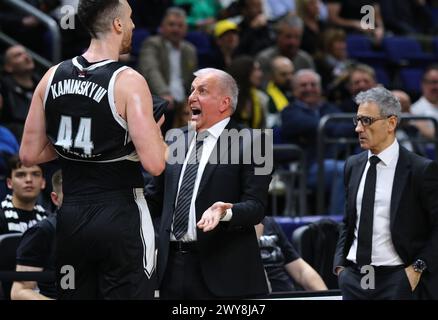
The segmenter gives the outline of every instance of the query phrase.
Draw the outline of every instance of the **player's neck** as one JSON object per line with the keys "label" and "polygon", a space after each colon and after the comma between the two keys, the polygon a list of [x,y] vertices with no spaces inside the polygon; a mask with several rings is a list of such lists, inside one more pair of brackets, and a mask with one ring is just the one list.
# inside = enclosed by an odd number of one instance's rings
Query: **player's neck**
{"label": "player's neck", "polygon": [[108,59],[117,61],[119,58],[119,45],[114,45],[114,41],[110,41],[110,39],[92,39],[89,47],[83,55],[86,60],[91,63]]}

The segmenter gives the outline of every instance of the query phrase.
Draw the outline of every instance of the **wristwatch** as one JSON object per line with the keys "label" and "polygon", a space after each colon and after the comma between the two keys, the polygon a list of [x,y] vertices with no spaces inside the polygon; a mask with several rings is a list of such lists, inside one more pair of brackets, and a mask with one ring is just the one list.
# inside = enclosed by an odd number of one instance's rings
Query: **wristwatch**
{"label": "wristwatch", "polygon": [[415,272],[421,273],[427,269],[427,265],[425,261],[421,259],[418,259],[413,262],[412,266]]}

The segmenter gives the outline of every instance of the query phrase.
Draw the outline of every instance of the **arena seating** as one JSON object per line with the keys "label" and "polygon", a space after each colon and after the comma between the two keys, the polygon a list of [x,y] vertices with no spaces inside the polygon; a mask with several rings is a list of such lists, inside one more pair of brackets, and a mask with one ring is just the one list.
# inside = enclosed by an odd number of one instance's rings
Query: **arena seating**
{"label": "arena seating", "polygon": [[291,239],[294,231],[295,230],[300,227],[306,225],[320,221],[321,219],[325,219],[329,218],[334,221],[340,223],[342,220],[342,215],[333,215],[329,216],[325,215],[313,215],[311,216],[292,217],[276,216],[274,218],[276,221],[282,228],[288,238]]}

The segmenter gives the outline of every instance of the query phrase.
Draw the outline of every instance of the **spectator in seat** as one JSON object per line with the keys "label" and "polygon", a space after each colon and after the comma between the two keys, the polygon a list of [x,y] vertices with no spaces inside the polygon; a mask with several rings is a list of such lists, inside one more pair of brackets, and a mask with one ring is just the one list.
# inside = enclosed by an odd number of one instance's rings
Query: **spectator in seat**
{"label": "spectator in seat", "polygon": [[9,160],[8,165],[9,167],[7,179],[7,187],[12,190],[12,195],[7,195],[5,199],[1,202],[0,213],[0,234],[13,233],[17,232],[22,233],[40,221],[46,218],[47,214],[44,208],[36,203],[41,190],[45,188],[45,181],[43,177],[43,173],[41,167],[37,165],[30,167],[24,167],[17,156],[12,156]]}
{"label": "spectator in seat", "polygon": [[[17,262],[16,271],[20,272],[24,271],[29,272],[54,271],[55,267],[55,243],[56,221],[56,213],[51,215],[26,231],[23,235],[19,246],[17,250]],[[11,300],[39,300],[56,299],[56,290],[54,282],[19,281],[15,281],[12,286],[11,295]],[[53,189],[51,193],[51,198],[53,203],[58,209],[61,207],[63,198],[62,187],[62,175],[61,170],[57,170],[52,177],[52,183]]]}
{"label": "spectator in seat", "polygon": [[311,56],[306,52],[300,49],[303,31],[303,20],[297,16],[286,16],[276,23],[276,44],[270,47],[265,49],[257,55],[257,60],[260,64],[265,75],[269,75],[270,71],[271,62],[274,57],[281,55],[290,59],[293,63],[295,70],[306,69],[314,69],[314,62]]}
{"label": "spectator in seat", "polygon": [[344,77],[348,72],[353,63],[353,61],[348,58],[346,39],[346,33],[341,29],[335,29],[331,28],[326,30],[322,36],[322,51],[315,56],[315,62],[317,71],[321,75],[323,88],[325,90],[334,86],[337,79]]}
{"label": "spectator in seat", "polygon": [[318,273],[305,261],[301,258],[273,217],[265,216],[262,222],[256,226],[256,230],[259,241],[262,259],[268,278],[272,292],[277,292],[294,291],[295,289],[293,282],[297,284],[306,290],[313,291],[327,290],[327,287]]}
{"label": "spectator in seat", "polygon": [[165,115],[167,120],[163,127],[164,132],[168,129],[167,124],[172,123],[175,108],[184,103],[190,90],[191,82],[193,78],[193,73],[197,68],[198,63],[196,49],[193,45],[184,40],[187,31],[186,14],[181,8],[171,7],[167,9],[161,24],[159,34],[148,38],[144,41],[139,55],[138,70],[144,76],[147,81],[152,94],[158,95],[170,102]]}
{"label": "spectator in seat", "polygon": [[355,113],[357,110],[357,105],[354,100],[354,98],[359,92],[368,90],[378,85],[377,81],[376,74],[373,68],[365,64],[358,64],[352,66],[349,70],[346,81],[346,96],[340,105],[341,111],[348,113]]}
{"label": "spectator in seat", "polygon": [[266,93],[258,89],[261,85],[262,73],[259,63],[249,56],[240,56],[233,60],[233,61],[228,69],[229,74],[235,79],[239,86],[239,93],[236,111],[233,113],[232,118],[239,123],[251,128],[266,128],[266,117],[269,98]]}
{"label": "spectator in seat", "polygon": [[240,42],[238,28],[237,24],[230,20],[225,19],[217,22],[214,28],[214,42],[213,49],[208,59],[209,67],[225,70],[229,67],[235,54]]}
{"label": "spectator in seat", "polygon": [[[412,105],[411,110],[412,114],[422,116],[429,116],[435,118],[438,122],[438,64],[433,64],[426,69],[423,75],[421,85],[422,96]],[[435,129],[431,123],[429,125],[429,132],[422,133],[427,137],[433,137],[435,133]]]}
{"label": "spectator in seat", "polygon": [[[370,0],[327,0],[328,11],[329,15],[329,23],[337,27],[344,28],[347,33],[361,33],[369,35],[372,38],[376,45],[380,44],[384,36],[385,30],[380,11],[380,8],[378,0],[368,1]],[[374,19],[374,24],[367,29],[363,28],[362,24],[362,20],[365,16],[365,21],[369,23],[370,22],[365,15],[366,14],[372,15]],[[362,8],[368,9],[363,12]]]}
{"label": "spectator in seat", "polygon": [[271,33],[271,27],[266,16],[263,12],[262,0],[239,0],[238,5],[243,19],[239,25],[239,29],[240,43],[237,52],[240,55],[249,55],[254,56],[262,50],[268,47],[272,44]]}
{"label": "spectator in seat", "polygon": [[[433,135],[433,128],[430,127],[430,122],[426,120],[412,120],[408,121],[402,121],[397,129],[396,133],[396,137],[400,144],[404,147],[409,151],[425,156],[426,152],[423,145],[414,140],[417,139],[421,136],[427,137]],[[399,100],[401,106],[402,114],[408,115],[412,115],[410,108],[411,108],[411,100],[409,95],[405,92],[401,90],[394,90],[390,92]]]}
{"label": "spectator in seat", "polygon": [[321,35],[326,27],[326,23],[320,19],[320,12],[322,4],[320,0],[296,0],[297,11],[297,15],[303,20],[304,26],[302,40],[300,48],[313,56],[318,52],[321,46]]}
{"label": "spectator in seat", "polygon": [[31,100],[39,78],[35,73],[35,65],[32,58],[23,46],[19,45],[15,45],[8,48],[5,53],[4,60],[4,66],[5,76],[1,78],[2,85],[1,94],[4,100],[1,117],[2,124],[11,130],[14,134],[19,142],[21,141],[25,120],[27,116]]}
{"label": "spectator in seat", "polygon": [[293,64],[289,58],[282,56],[277,56],[272,60],[271,71],[271,78],[266,87],[266,91],[269,96],[269,100],[267,120],[267,127],[270,128],[280,124],[280,112],[286,107],[293,102],[293,98],[292,85],[294,68]]}
{"label": "spectator in seat", "polygon": [[[323,100],[321,89],[321,78],[315,71],[308,69],[304,69],[297,72],[294,77],[293,86],[293,90],[295,99],[294,103],[285,108],[281,114],[281,133],[283,141],[288,143],[297,144],[304,150],[308,167],[308,184],[311,189],[316,190],[317,186],[317,174],[318,170],[317,159],[317,138],[320,119],[326,115],[342,112],[335,106]],[[342,178],[343,173],[344,161],[335,160],[334,147],[327,147],[324,157],[325,190],[331,194],[328,212],[332,214],[339,214],[343,212],[344,208],[344,188]],[[353,124],[333,121],[328,123],[326,130],[326,134],[332,137],[350,137],[354,136]]]}

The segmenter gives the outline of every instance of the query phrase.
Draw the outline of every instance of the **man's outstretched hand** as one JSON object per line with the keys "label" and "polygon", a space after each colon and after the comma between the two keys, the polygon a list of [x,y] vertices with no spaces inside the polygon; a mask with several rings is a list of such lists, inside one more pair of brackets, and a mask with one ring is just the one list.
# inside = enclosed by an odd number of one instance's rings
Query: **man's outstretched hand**
{"label": "man's outstretched hand", "polygon": [[201,218],[197,224],[197,227],[201,229],[205,232],[211,231],[217,226],[220,221],[225,215],[227,209],[231,209],[234,204],[221,202],[216,202],[204,212]]}

